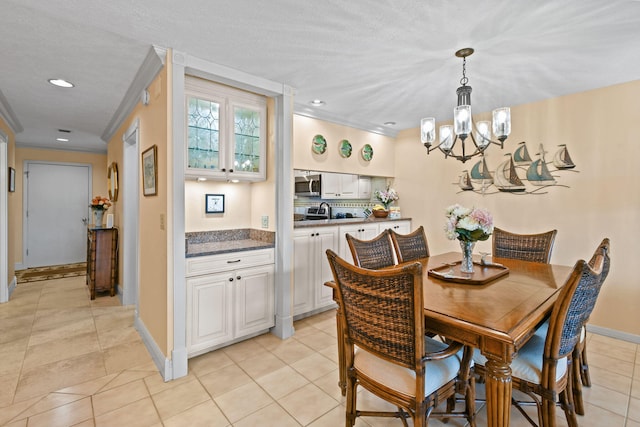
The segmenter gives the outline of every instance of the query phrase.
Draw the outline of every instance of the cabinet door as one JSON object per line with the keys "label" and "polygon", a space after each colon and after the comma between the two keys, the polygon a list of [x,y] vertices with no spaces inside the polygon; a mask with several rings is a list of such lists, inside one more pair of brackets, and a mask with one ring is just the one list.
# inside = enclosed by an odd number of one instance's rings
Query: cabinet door
{"label": "cabinet door", "polygon": [[236,315],[235,316],[235,331],[234,338],[238,338],[249,334],[270,328],[275,325],[274,316],[274,265],[264,265],[266,266],[257,267],[241,270],[237,270],[234,274],[234,288]]}
{"label": "cabinet door", "polygon": [[359,176],[358,179],[358,198],[361,199],[370,199],[371,197],[371,177]]}
{"label": "cabinet door", "polygon": [[353,262],[353,258],[350,251],[346,238],[346,234],[350,234],[354,237],[361,240],[368,240],[372,239],[378,235],[378,223],[372,223],[370,224],[357,224],[342,226],[339,227],[339,243],[340,251],[339,253],[342,258],[350,262]]}
{"label": "cabinet door", "polygon": [[232,123],[229,123],[230,134],[230,148],[227,159],[227,171],[230,179],[240,179],[244,181],[260,181],[265,179],[266,175],[266,108],[241,102],[231,101],[230,105],[233,112]]}
{"label": "cabinet door", "polygon": [[411,228],[411,222],[408,220],[404,221],[392,221],[384,222],[379,224],[379,231],[381,232],[387,229],[391,229],[400,234],[408,234],[412,231]]}
{"label": "cabinet door", "polygon": [[315,290],[315,308],[323,307],[334,303],[333,298],[332,289],[324,285],[325,282],[333,280],[333,276],[326,253],[327,249],[336,250],[338,246],[338,231],[337,227],[329,227],[325,228],[319,228],[315,237],[315,269],[316,271],[313,286]]}
{"label": "cabinet door", "polygon": [[326,199],[335,199],[340,197],[341,185],[341,175],[333,173],[322,173],[321,178],[321,198]]}
{"label": "cabinet door", "polygon": [[294,231],[293,242],[293,269],[294,273],[293,304],[293,314],[295,315],[307,312],[313,310],[313,294],[311,286],[314,269],[314,250],[313,246],[316,229],[306,228]]}
{"label": "cabinet door", "polygon": [[187,279],[187,332],[187,352],[191,354],[228,341],[233,338],[232,319],[232,302],[233,282],[229,280],[231,277],[230,273],[222,273]]}
{"label": "cabinet door", "polygon": [[224,122],[221,117],[225,101],[223,97],[202,94],[197,96],[191,95],[186,97],[187,121],[187,144],[186,167],[188,171],[215,176],[225,177],[226,173],[222,170],[224,166],[224,148],[221,143],[224,138]]}
{"label": "cabinet door", "polygon": [[340,198],[353,199],[357,199],[359,196],[359,183],[358,176],[351,174],[341,174],[340,177],[341,183],[340,194]]}

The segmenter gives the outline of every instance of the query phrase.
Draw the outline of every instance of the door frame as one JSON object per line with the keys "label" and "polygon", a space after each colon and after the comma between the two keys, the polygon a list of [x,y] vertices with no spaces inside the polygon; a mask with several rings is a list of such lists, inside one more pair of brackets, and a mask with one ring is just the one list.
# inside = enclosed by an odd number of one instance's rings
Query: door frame
{"label": "door frame", "polygon": [[135,304],[135,318],[139,318],[139,177],[140,173],[139,156],[139,144],[140,138],[139,119],[136,119],[123,135],[123,168],[119,177],[121,183],[119,187],[122,192],[123,212],[122,255],[123,272],[122,279],[122,288],[117,295],[122,295],[122,305]]}
{"label": "door frame", "polygon": [[0,273],[0,299],[0,303],[4,303],[8,301],[9,297],[8,256],[8,164],[8,139],[6,134],[0,129]]}
{"label": "door frame", "polygon": [[23,239],[22,256],[24,268],[28,268],[29,266],[27,255],[28,243],[28,220],[27,216],[28,206],[27,207],[29,185],[28,184],[28,165],[33,164],[55,165],[59,166],[88,167],[87,204],[87,210],[86,225],[90,224],[90,216],[89,205],[92,198],[91,194],[93,187],[92,179],[93,175],[92,164],[88,163],[74,162],[62,162],[50,161],[28,160],[24,160],[23,165],[23,198],[22,209]]}

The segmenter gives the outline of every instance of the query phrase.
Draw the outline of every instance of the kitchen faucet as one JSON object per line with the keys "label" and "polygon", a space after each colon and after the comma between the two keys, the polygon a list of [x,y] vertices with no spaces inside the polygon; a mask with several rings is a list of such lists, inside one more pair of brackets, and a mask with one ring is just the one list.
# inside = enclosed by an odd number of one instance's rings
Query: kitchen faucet
{"label": "kitchen faucet", "polygon": [[330,205],[326,202],[321,202],[318,209],[321,210],[323,206],[326,206],[327,210],[326,212],[327,212],[328,219],[331,219],[331,209]]}

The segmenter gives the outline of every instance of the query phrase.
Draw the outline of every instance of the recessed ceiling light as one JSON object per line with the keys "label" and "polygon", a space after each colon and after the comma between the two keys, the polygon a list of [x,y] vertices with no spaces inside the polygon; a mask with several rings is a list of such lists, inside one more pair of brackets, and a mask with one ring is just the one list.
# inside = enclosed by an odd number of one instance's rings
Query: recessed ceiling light
{"label": "recessed ceiling light", "polygon": [[67,142],[70,140],[67,138],[63,138],[60,137],[56,138],[56,141],[63,142]]}
{"label": "recessed ceiling light", "polygon": [[319,99],[315,99],[309,102],[309,103],[314,106],[316,106],[316,107],[325,105],[325,102]]}
{"label": "recessed ceiling light", "polygon": [[48,82],[53,85],[60,87],[67,88],[71,88],[75,86],[74,84],[70,82],[63,79],[49,79]]}
{"label": "recessed ceiling light", "polygon": [[198,177],[197,180],[197,182],[203,182],[207,181],[207,178],[203,177]]}
{"label": "recessed ceiling light", "polygon": [[396,124],[396,122],[392,121],[391,121],[384,122],[384,125],[387,126],[395,126]]}

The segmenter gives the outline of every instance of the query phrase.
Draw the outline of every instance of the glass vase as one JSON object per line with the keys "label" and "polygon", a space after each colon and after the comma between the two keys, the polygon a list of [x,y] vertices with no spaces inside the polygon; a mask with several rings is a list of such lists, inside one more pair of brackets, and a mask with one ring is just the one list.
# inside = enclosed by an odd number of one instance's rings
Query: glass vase
{"label": "glass vase", "polygon": [[460,271],[466,273],[474,273],[474,268],[472,255],[475,244],[475,242],[460,241],[460,244],[462,252],[462,259],[460,267]]}
{"label": "glass vase", "polygon": [[100,209],[95,209],[93,210],[94,220],[94,225],[96,228],[100,228],[103,226],[103,222],[104,210]]}

